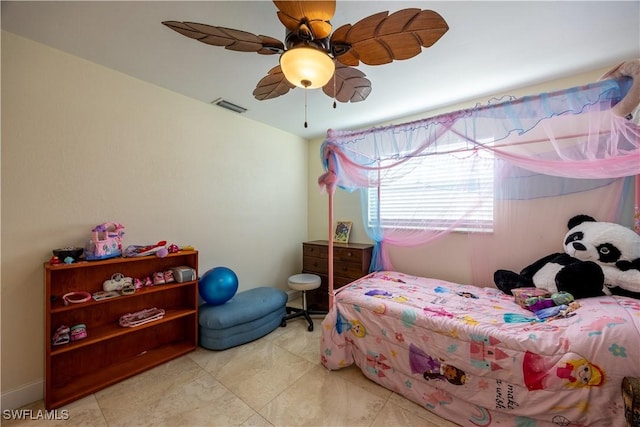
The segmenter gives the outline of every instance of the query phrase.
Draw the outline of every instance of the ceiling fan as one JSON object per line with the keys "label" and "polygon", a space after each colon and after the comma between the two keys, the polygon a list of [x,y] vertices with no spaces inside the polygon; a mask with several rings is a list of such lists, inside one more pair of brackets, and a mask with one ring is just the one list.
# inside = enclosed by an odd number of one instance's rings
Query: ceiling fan
{"label": "ceiling fan", "polygon": [[368,65],[382,65],[397,60],[409,59],[421,53],[422,47],[430,47],[447,32],[448,26],[444,19],[435,11],[412,8],[400,10],[394,13],[382,12],[367,17],[354,24],[343,25],[333,32],[330,20],[335,15],[336,1],[274,1],[279,20],[287,29],[284,43],[273,37],[253,34],[245,31],[191,22],[169,21],[161,23],[183,35],[203,43],[241,52],[254,52],[265,55],[280,55],[280,64],[272,68],[258,83],[252,95],[259,100],[273,99],[287,93],[296,86],[309,89],[322,87],[324,93],[340,102],[357,102],[365,100],[371,92],[371,83],[360,70],[353,68],[361,62]]}

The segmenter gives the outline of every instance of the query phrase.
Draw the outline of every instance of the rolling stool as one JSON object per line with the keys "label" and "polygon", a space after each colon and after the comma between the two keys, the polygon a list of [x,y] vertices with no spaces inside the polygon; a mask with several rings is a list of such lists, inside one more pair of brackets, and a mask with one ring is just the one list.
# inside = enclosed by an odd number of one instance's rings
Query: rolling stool
{"label": "rolling stool", "polygon": [[288,279],[288,284],[289,288],[302,292],[302,300],[303,302],[302,309],[286,306],[286,311],[287,315],[282,320],[281,326],[286,326],[287,321],[297,317],[304,316],[309,324],[308,331],[313,331],[313,322],[310,316],[313,315],[327,315],[326,311],[307,310],[306,292],[312,290],[319,288],[321,284],[321,280],[320,276],[313,274],[308,274],[304,273],[291,276]]}

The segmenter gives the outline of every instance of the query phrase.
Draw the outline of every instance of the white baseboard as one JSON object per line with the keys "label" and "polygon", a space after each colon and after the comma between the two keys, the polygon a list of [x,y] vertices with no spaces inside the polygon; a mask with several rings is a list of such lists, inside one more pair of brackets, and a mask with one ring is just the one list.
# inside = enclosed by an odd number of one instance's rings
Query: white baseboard
{"label": "white baseboard", "polygon": [[43,399],[44,380],[41,380],[22,386],[16,389],[10,390],[1,394],[1,409],[2,411],[6,410],[17,409],[33,402]]}

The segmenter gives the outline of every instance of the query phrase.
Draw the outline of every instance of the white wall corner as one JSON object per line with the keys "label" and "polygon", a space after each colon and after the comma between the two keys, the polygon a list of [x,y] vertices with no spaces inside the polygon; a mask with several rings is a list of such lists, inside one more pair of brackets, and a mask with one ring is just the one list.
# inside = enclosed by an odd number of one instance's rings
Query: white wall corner
{"label": "white wall corner", "polygon": [[6,410],[17,409],[24,406],[44,398],[44,380],[40,380],[6,392],[2,392],[0,397],[1,409],[2,411]]}

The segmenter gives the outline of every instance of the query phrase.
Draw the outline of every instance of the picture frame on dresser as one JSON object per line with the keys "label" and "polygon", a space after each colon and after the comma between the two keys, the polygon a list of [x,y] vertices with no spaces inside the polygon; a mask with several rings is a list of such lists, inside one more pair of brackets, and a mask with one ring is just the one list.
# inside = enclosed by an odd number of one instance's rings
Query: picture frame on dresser
{"label": "picture frame on dresser", "polygon": [[351,230],[353,224],[352,221],[337,221],[334,231],[333,242],[338,243],[348,243]]}

